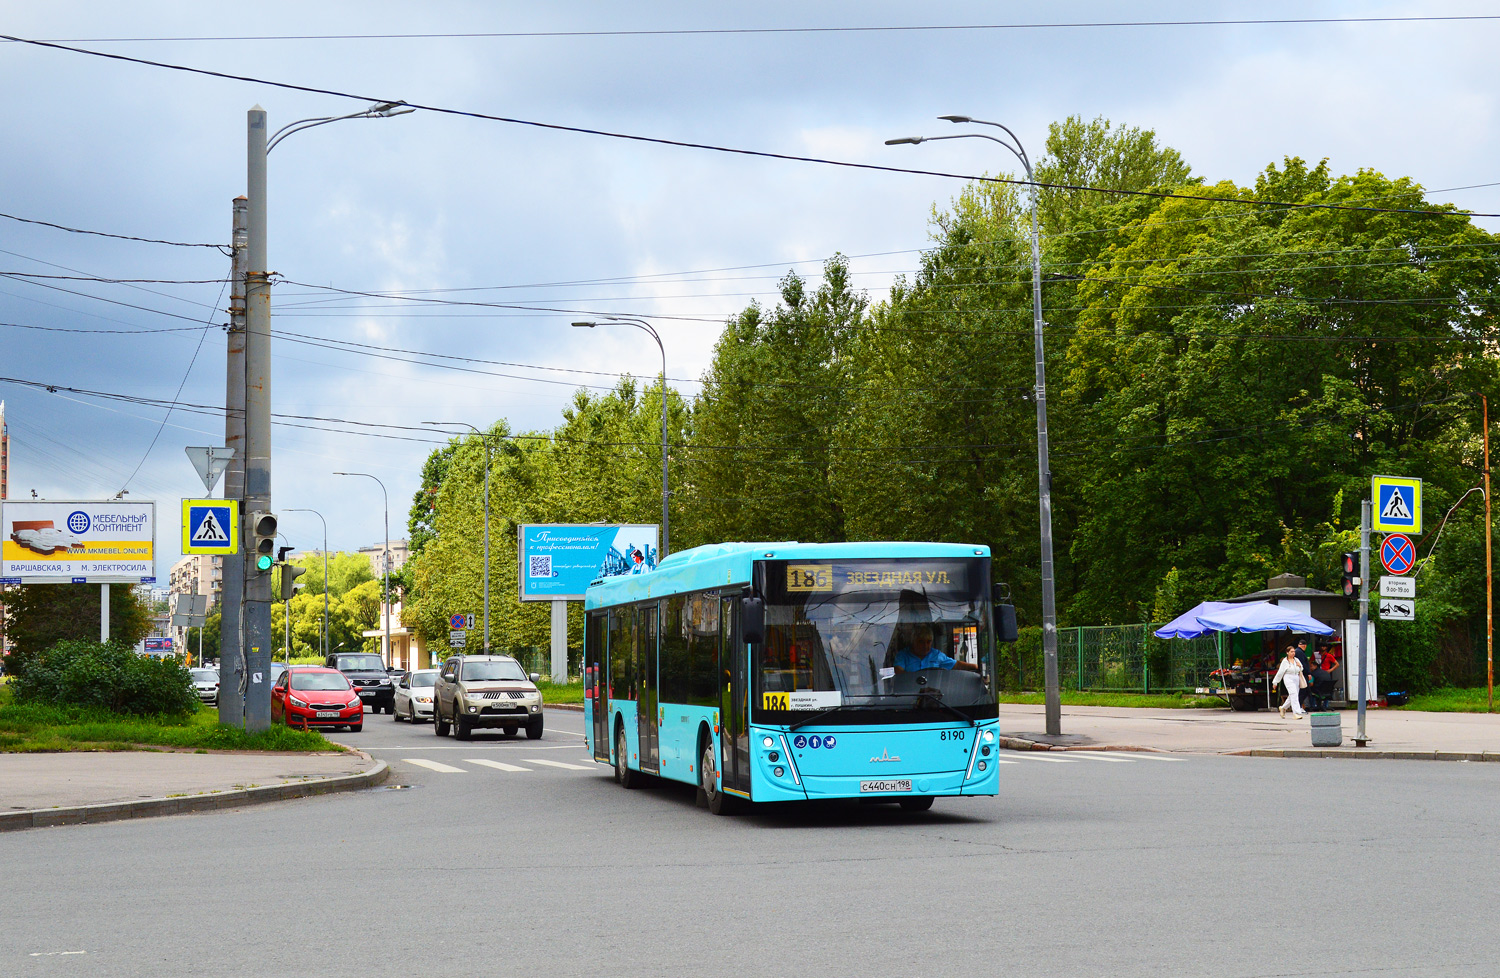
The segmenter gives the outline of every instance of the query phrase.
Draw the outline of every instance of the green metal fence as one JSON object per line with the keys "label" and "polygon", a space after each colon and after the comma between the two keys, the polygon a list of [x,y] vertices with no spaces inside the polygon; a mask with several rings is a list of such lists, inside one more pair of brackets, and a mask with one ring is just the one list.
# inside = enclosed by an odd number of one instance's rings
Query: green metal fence
{"label": "green metal fence", "polygon": [[[1161,624],[1136,624],[1130,625],[1063,628],[1058,630],[1058,670],[1061,689],[1103,692],[1163,692],[1188,691],[1209,685],[1209,675],[1223,665],[1223,647],[1218,633],[1191,640],[1162,640],[1150,635]],[[1008,648],[1001,646],[1002,684],[1018,690],[1041,690],[1044,685],[1044,665],[1039,630],[1031,630],[1028,639]]]}

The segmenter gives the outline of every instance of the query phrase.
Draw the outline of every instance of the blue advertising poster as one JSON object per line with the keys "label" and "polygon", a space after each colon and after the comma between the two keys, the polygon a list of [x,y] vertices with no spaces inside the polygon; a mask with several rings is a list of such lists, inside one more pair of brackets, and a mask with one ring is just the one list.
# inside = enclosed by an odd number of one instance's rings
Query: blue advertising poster
{"label": "blue advertising poster", "polygon": [[654,524],[631,525],[605,524],[531,524],[518,527],[520,600],[583,600],[587,586],[596,578],[644,573],[655,568],[658,561],[658,526]]}

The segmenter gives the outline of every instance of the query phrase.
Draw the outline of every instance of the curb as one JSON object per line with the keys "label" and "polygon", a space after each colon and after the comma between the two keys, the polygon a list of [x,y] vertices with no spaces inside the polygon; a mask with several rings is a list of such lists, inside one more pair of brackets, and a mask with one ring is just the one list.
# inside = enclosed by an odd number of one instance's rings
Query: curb
{"label": "curb", "polygon": [[563,710],[583,713],[585,708],[583,704],[548,704],[544,703],[544,710]]}
{"label": "curb", "polygon": [[181,814],[232,808],[361,789],[375,786],[390,778],[390,769],[386,761],[377,761],[374,767],[363,773],[286,784],[172,798],[145,799],[137,801],[0,813],[0,832],[64,825],[88,824],[126,819]]}
{"label": "curb", "polygon": [[1291,748],[1285,749],[1259,748],[1230,752],[1231,756],[1313,758],[1419,760],[1461,762],[1500,762],[1500,752],[1466,752],[1431,750],[1379,750],[1352,748]]}

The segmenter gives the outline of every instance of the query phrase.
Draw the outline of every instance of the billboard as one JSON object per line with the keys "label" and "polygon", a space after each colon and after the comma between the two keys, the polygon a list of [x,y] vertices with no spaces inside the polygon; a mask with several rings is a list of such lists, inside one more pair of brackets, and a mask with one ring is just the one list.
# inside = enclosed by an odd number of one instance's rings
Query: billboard
{"label": "billboard", "polygon": [[0,579],[7,583],[140,583],[154,580],[154,502],[17,500],[0,502],[0,533],[4,533],[0,551]]}
{"label": "billboard", "polygon": [[658,526],[654,524],[529,524],[518,527],[520,601],[558,600],[583,600],[587,585],[596,578],[641,573],[654,569],[658,560]]}

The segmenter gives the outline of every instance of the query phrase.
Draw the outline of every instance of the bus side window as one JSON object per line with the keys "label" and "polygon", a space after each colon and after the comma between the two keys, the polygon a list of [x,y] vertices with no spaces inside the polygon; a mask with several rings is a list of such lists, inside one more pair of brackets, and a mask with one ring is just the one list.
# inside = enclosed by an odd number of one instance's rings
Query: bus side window
{"label": "bus side window", "polygon": [[689,701],[689,685],[688,640],[685,630],[685,597],[677,596],[661,600],[660,647],[660,684],[659,697],[661,702],[683,704]]}
{"label": "bus side window", "polygon": [[634,699],[634,646],[632,633],[634,609],[626,608],[613,611],[609,614],[609,688],[611,698]]}

